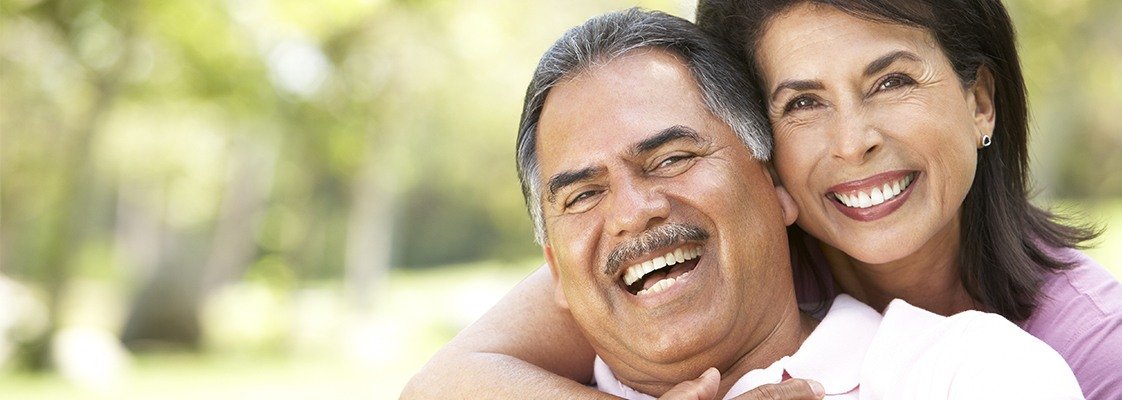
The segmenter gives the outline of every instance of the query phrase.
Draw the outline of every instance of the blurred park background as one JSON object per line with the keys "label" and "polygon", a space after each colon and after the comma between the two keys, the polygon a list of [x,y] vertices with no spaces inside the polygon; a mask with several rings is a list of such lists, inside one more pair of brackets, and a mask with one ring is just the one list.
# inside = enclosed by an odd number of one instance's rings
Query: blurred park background
{"label": "blurred park background", "polygon": [[[694,1],[352,0],[0,0],[0,397],[26,399],[240,399],[391,398],[437,348],[474,319],[541,262],[514,173],[513,144],[523,92],[539,55],[561,32],[595,14],[638,4],[693,19]],[[1122,30],[1122,3],[1115,0],[1007,0],[1017,25],[1033,114],[1033,168],[1039,203],[1108,228],[1091,255],[1122,277]]]}

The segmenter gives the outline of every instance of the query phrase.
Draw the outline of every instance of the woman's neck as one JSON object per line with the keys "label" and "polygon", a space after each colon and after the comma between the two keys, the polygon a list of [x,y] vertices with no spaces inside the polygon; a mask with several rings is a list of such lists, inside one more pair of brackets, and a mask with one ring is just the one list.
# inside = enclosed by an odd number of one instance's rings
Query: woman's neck
{"label": "woman's neck", "polygon": [[941,315],[952,315],[962,311],[981,308],[970,296],[960,278],[957,258],[960,246],[958,224],[954,223],[915,252],[901,259],[881,264],[864,263],[825,243],[821,244],[822,250],[829,264],[836,284],[840,290],[882,312],[891,300],[898,298],[906,301],[910,304]]}

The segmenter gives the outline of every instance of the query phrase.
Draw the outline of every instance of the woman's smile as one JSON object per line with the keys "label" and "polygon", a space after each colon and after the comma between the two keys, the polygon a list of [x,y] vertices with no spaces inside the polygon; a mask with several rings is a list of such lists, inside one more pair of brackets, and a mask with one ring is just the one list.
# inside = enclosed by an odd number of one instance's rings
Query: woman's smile
{"label": "woman's smile", "polygon": [[835,207],[838,211],[850,218],[860,221],[870,221],[882,218],[891,214],[903,206],[912,192],[912,188],[920,175],[918,171],[906,170],[898,170],[878,174],[864,179],[842,183],[831,187],[825,196]]}
{"label": "woman's smile", "polygon": [[761,38],[757,55],[775,136],[775,169],[800,208],[799,227],[862,262],[872,264],[896,262],[914,264],[915,259],[954,250],[931,247],[956,246],[960,209],[974,179],[980,135],[973,86],[963,84],[930,34],[922,29],[861,19],[830,7],[802,4],[774,17]]}

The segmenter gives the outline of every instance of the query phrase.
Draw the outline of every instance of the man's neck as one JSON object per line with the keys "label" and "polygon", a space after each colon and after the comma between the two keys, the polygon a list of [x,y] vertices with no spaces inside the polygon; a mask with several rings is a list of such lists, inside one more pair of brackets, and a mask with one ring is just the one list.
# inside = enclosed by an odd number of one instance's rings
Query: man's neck
{"label": "man's neck", "polygon": [[766,368],[785,356],[793,355],[817,326],[819,321],[798,310],[797,305],[790,305],[794,310],[784,310],[784,315],[789,317],[781,321],[767,338],[758,346],[735,362],[731,367],[721,371],[721,380],[717,398],[723,398],[733,386],[746,374],[752,370]]}
{"label": "man's neck", "polygon": [[[795,353],[817,325],[818,321],[800,312],[792,292],[788,301],[784,301],[768,313],[776,318],[765,321],[753,321],[750,332],[725,337],[722,343],[712,346],[708,351],[672,365],[647,365],[619,360],[610,361],[601,354],[617,379],[631,389],[658,397],[679,383],[696,378],[708,367],[715,367],[722,373],[717,398],[722,398],[740,378],[752,370],[766,368],[781,358]],[[734,354],[729,358],[723,354]]]}

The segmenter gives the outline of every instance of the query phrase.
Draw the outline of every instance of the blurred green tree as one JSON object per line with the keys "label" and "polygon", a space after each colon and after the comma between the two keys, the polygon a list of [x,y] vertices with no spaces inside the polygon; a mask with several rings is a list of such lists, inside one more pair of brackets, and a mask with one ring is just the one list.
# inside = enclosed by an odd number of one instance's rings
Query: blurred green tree
{"label": "blurred green tree", "polygon": [[[514,136],[523,93],[538,56],[563,30],[594,14],[633,5],[624,1],[414,0],[196,0],[6,0],[0,3],[0,272],[37,287],[47,304],[50,328],[25,348],[26,367],[45,368],[52,331],[66,324],[63,302],[76,279],[112,281],[132,298],[120,337],[134,348],[200,348],[199,304],[214,290],[251,273],[284,291],[318,281],[339,281],[356,311],[366,309],[389,267],[425,267],[487,258],[516,259],[536,256],[513,165]],[[1122,195],[1122,125],[1113,113],[1122,108],[1122,47],[1117,46],[1122,3],[1108,0],[1009,0],[1018,27],[1035,120],[1034,169],[1048,197],[1116,197]],[[648,0],[641,5],[691,16],[693,1]]]}

